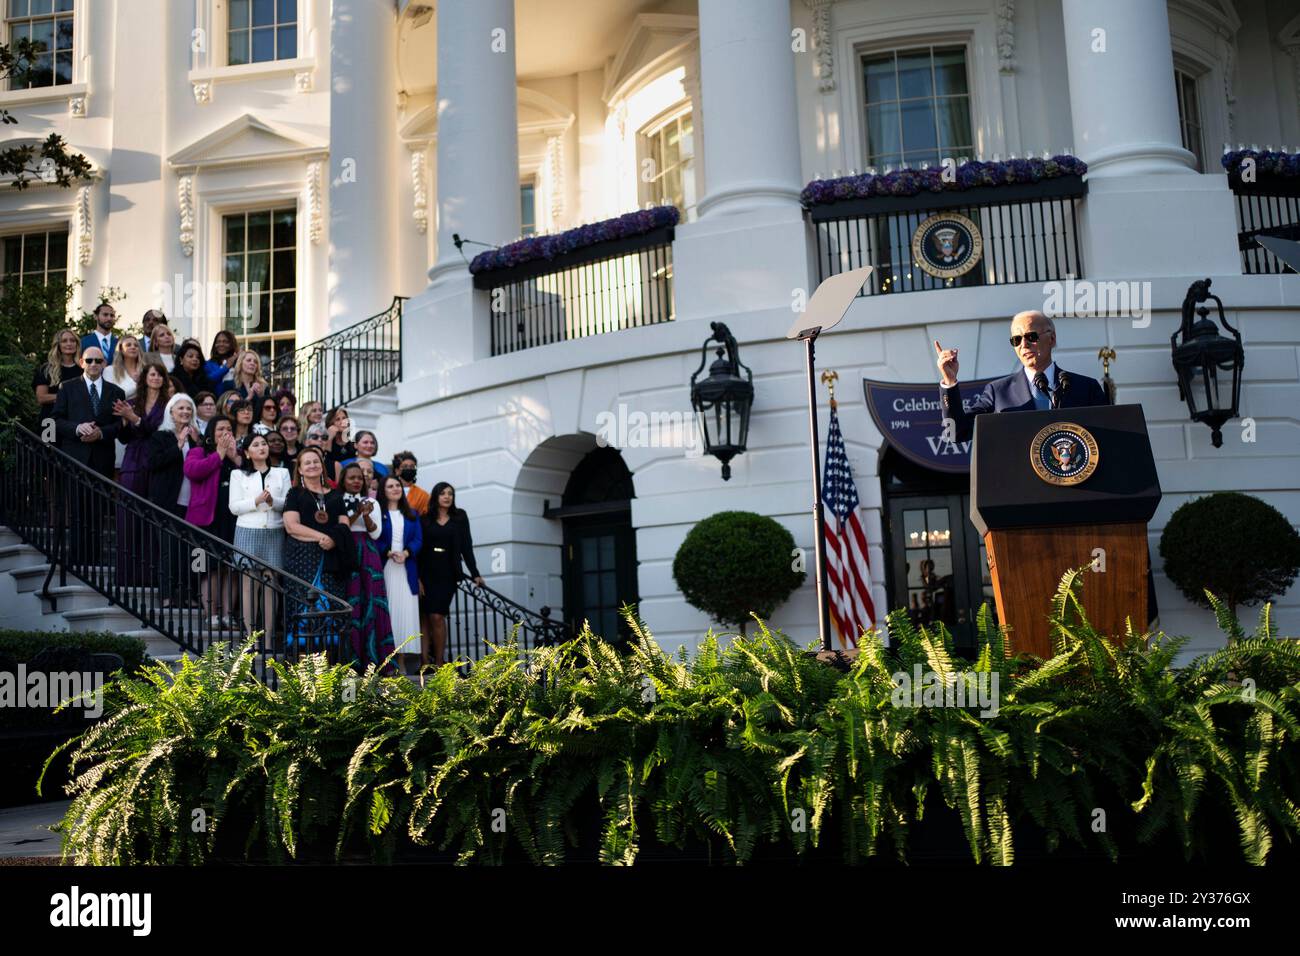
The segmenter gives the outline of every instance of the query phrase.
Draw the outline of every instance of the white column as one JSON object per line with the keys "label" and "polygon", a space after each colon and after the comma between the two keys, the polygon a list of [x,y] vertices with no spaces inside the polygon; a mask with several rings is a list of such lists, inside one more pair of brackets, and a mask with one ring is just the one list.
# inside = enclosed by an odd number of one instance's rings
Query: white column
{"label": "white column", "polygon": [[698,207],[701,217],[742,212],[765,206],[797,206],[800,189],[800,160],[789,0],[698,0],[701,94],[709,127],[703,144],[706,193]]}
{"label": "white column", "polygon": [[1186,173],[1194,170],[1194,157],[1181,146],[1168,15],[1164,0],[1062,0],[1066,55],[1075,152],[1089,165],[1091,179],[1151,173]]}
{"label": "white column", "polygon": [[[465,262],[453,243],[452,234],[495,246],[516,240],[521,229],[520,218],[514,0],[464,0],[437,4],[437,95],[439,104],[437,150],[438,260],[428,273],[432,282],[465,268]],[[465,257],[471,259],[484,246],[465,246]]]}
{"label": "white column", "polygon": [[396,239],[396,178],[399,168],[396,153],[396,17],[390,5],[377,0],[333,0],[330,30],[330,151],[328,175],[329,191],[329,317],[331,330],[345,327],[386,309],[397,292],[392,247]]}

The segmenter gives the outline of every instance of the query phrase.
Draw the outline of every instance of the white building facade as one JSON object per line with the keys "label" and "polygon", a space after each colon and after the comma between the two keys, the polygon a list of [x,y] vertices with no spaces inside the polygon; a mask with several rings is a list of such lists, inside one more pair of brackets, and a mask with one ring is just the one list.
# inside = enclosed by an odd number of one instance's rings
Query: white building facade
{"label": "white building facade", "polygon": [[[1250,492],[1300,523],[1300,276],[1253,270],[1239,247],[1240,207],[1218,160],[1225,144],[1300,150],[1300,0],[332,0],[16,0],[7,4],[6,36],[51,36],[50,74],[0,95],[19,123],[2,128],[6,140],[40,140],[56,132],[95,166],[93,184],[0,192],[5,272],[65,273],[83,281],[80,306],[115,286],[128,321],[157,306],[204,344],[230,323],[268,358],[283,355],[386,309],[403,296],[401,380],[374,409],[382,456],[406,447],[420,457],[422,486],[450,480],[471,517],[480,566],[489,584],[518,601],[609,629],[618,602],[631,599],[662,643],[694,646],[711,623],[677,591],[671,561],[693,524],[721,510],[772,515],[812,555],[804,350],[785,337],[796,309],[829,267],[881,263],[881,250],[832,235],[800,203],[808,182],[876,169],[1069,152],[1088,163],[1087,193],[1066,203],[1074,224],[1061,271],[1092,283],[1136,283],[1144,313],[1058,317],[1060,364],[1100,379],[1099,349],[1114,348],[1118,401],[1144,406],[1165,497],[1150,528],[1153,556],[1165,521],[1179,504],[1216,489]],[[885,263],[895,286],[858,297],[844,321],[818,343],[819,367],[837,371],[840,416],[869,541],[876,609],[916,604],[921,553],[904,554],[912,530],[926,533],[932,572],[956,580],[945,613],[964,626],[986,587],[958,480],[900,464],[865,406],[861,380],[937,384],[932,342],[961,349],[963,379],[998,377],[1019,366],[1005,341],[1011,314],[1049,305],[1049,287],[1013,256],[994,282],[929,286]],[[602,288],[599,269],[581,273],[576,293],[529,279],[558,332],[512,338],[491,288],[476,288],[466,261],[482,249],[664,203],[680,209],[667,254],[615,288]],[[1168,345],[1189,283],[1208,276],[1246,344],[1241,411],[1217,449],[1180,400]],[[736,336],[756,393],[747,449],[724,482],[716,459],[698,454],[688,387],[713,321]],[[1205,651],[1217,642],[1208,612],[1189,606],[1158,570],[1161,626]],[[774,624],[803,642],[817,635],[811,559],[806,584],[774,614]],[[230,319],[229,282],[258,284],[252,318]],[[1300,588],[1278,600],[1281,631],[1300,635]],[[686,425],[647,437],[634,424],[654,412]],[[575,300],[596,302],[597,322],[583,326]],[[609,421],[633,423],[605,441]]]}

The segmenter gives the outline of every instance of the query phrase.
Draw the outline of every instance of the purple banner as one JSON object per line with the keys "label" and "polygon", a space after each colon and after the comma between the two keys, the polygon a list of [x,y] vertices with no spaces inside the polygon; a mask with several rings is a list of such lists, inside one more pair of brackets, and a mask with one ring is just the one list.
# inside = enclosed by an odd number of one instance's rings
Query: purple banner
{"label": "purple banner", "polygon": [[[942,438],[942,410],[939,382],[921,383],[902,383],[864,380],[865,401],[876,426],[892,447],[907,459],[928,468],[951,473],[969,473],[971,442],[951,443]],[[992,379],[978,379],[960,382],[963,404],[967,407]]]}

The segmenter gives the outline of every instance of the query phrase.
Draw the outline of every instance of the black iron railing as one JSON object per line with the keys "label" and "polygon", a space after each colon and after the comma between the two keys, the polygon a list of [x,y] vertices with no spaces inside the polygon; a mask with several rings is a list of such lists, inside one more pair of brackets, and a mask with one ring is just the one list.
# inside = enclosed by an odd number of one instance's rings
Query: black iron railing
{"label": "black iron railing", "polygon": [[199,654],[216,642],[240,644],[247,635],[257,633],[258,674],[269,678],[265,665],[270,656],[291,661],[307,653],[324,651],[337,660],[341,635],[348,657],[347,627],[351,614],[348,603],[264,563],[95,472],[23,428],[16,427],[0,490],[0,514],[19,538],[45,555],[51,565],[41,592],[57,612],[61,588],[72,575],[140,622],[140,629],[152,629],[184,649]]}
{"label": "black iron railing", "polygon": [[453,595],[447,618],[446,659],[454,662],[458,660],[478,661],[489,649],[488,645],[501,645],[512,639],[516,640],[520,650],[530,650],[541,646],[563,642],[567,637],[563,620],[551,617],[550,608],[544,606],[536,613],[488,587],[475,585],[468,579],[462,579]]}
{"label": "black iron railing", "polygon": [[[876,268],[860,294],[871,295],[961,287],[1047,282],[1083,277],[1083,264],[1077,224],[1077,205],[1087,193],[1086,183],[1074,176],[1033,183],[984,187],[949,193],[925,193],[911,197],[872,197],[812,206],[807,213],[816,235],[818,280],[868,265]],[[975,222],[981,235],[983,252],[974,267],[961,276],[940,279],[926,272],[913,259],[913,239],[919,225],[937,212],[957,213]]]}
{"label": "black iron railing", "polygon": [[1266,274],[1289,273],[1291,269],[1255,241],[1257,236],[1272,236],[1300,242],[1300,185],[1274,181],[1266,183],[1244,183],[1238,177],[1230,176],[1229,183],[1235,197],[1238,223],[1238,243],[1242,259],[1243,274]]}
{"label": "black iron railing", "polygon": [[473,278],[475,287],[490,293],[492,356],[547,344],[670,321],[674,318],[672,243],[675,229],[669,225],[639,236],[611,241],[567,254],[562,259],[530,262],[512,268],[480,273]]}
{"label": "black iron railing", "polygon": [[301,403],[312,400],[320,401],[326,408],[349,404],[366,395],[401,380],[401,323],[404,298],[396,296],[388,309],[310,344],[279,356],[264,369],[266,376],[274,388],[289,387]]}

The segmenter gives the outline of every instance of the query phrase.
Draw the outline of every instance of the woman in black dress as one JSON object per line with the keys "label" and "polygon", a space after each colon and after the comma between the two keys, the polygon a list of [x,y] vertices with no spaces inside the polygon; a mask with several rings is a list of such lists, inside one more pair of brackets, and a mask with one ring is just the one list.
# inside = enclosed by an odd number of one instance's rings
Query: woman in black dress
{"label": "woman in black dress", "polygon": [[421,667],[432,663],[439,668],[444,662],[446,643],[446,621],[452,598],[462,577],[462,560],[469,571],[475,585],[484,585],[475,561],[468,515],[455,505],[455,488],[448,483],[440,481],[433,489],[428,510],[422,520],[422,544],[419,556],[420,610],[425,625],[422,632]]}
{"label": "woman in black dress", "polygon": [[170,375],[180,384],[180,391],[193,397],[204,391],[211,391],[213,386],[204,369],[204,357],[200,346],[193,342],[185,342],[177,348],[174,367]]}
{"label": "woman in black dress", "polygon": [[[201,438],[194,424],[195,406],[190,395],[178,394],[168,400],[158,429],[147,439],[148,499],[184,523],[191,492],[189,479],[184,475],[184,461],[190,450],[198,445]],[[180,586],[189,565],[179,539],[169,535],[162,538],[159,590],[165,608],[189,598],[189,594],[181,594]]]}
{"label": "woman in black dress", "polygon": [[326,558],[336,545],[329,532],[332,525],[349,523],[341,497],[332,495],[324,481],[325,457],[319,449],[304,448],[297,459],[293,486],[286,498],[282,514],[286,535],[283,547],[284,572],[307,583],[309,588],[290,581],[286,586],[287,609],[286,632],[302,651],[338,650],[339,633],[322,634],[321,630],[300,617],[304,612],[327,609],[330,602],[322,595],[331,594],[346,600],[346,580],[332,570]]}

